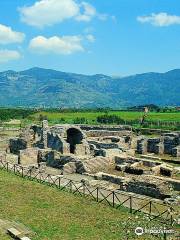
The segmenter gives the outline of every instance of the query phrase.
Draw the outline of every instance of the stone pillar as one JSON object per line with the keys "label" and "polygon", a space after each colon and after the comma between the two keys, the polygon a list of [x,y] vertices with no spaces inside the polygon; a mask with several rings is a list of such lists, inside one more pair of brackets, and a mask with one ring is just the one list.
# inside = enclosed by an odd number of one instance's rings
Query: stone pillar
{"label": "stone pillar", "polygon": [[146,139],[141,139],[137,141],[137,151],[136,152],[140,154],[146,154],[147,152],[147,139],[145,138]]}
{"label": "stone pillar", "polygon": [[172,156],[175,157],[180,157],[180,146],[178,146],[172,149]]}
{"label": "stone pillar", "polygon": [[43,120],[42,123],[42,139],[44,147],[45,148],[49,147],[48,146],[47,134],[48,130],[48,121],[47,120]]}
{"label": "stone pillar", "polygon": [[154,145],[154,153],[157,154],[162,155],[164,152],[164,144],[163,143],[159,143],[159,144]]}
{"label": "stone pillar", "polygon": [[168,133],[170,134],[166,134],[164,138],[164,153],[167,154],[173,155],[175,154],[173,149],[177,147],[178,147],[180,139],[178,134],[176,133]]}

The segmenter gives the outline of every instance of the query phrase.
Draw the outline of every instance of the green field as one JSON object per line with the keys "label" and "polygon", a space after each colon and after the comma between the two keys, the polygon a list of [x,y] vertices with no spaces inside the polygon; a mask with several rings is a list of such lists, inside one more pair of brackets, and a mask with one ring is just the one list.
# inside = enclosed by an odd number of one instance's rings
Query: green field
{"label": "green field", "polygon": [[[0,219],[4,219],[23,224],[33,232],[31,236],[33,240],[70,240],[77,239],[88,240],[95,239],[99,240],[130,239],[138,239],[134,232],[134,229],[138,226],[150,228],[154,226],[158,227],[162,226],[155,221],[151,222],[144,216],[136,216],[128,214],[128,210],[122,207],[119,210],[113,209],[100,203],[100,204],[88,199],[73,195],[67,192],[61,192],[54,188],[35,182],[24,179],[7,172],[0,170]],[[145,240],[158,238],[154,236],[146,234],[138,238]],[[5,240],[9,239],[0,229],[0,239]]]}
{"label": "green field", "polygon": [[[38,120],[40,115],[45,116],[47,117],[49,121],[60,121],[62,118],[66,120],[65,121],[69,122],[73,122],[74,119],[79,118],[86,118],[89,122],[90,123],[96,122],[96,118],[101,115],[103,115],[106,113],[102,112],[63,112],[65,113],[61,112],[57,113],[58,112],[38,112],[38,113],[31,115],[30,118],[33,119]],[[172,113],[162,113],[150,112],[148,115],[147,120],[152,121],[150,120],[165,121],[179,121],[180,123],[180,112]],[[141,112],[137,112],[117,111],[109,111],[108,114],[111,115],[116,115],[120,117],[125,120],[137,120],[141,118],[143,114]]]}
{"label": "green field", "polygon": [[[144,112],[136,111],[125,111],[101,110],[68,110],[48,109],[44,110],[30,109],[6,109],[0,108],[0,123],[7,127],[17,127],[18,124],[12,121],[12,119],[17,120],[19,119],[23,126],[34,123],[40,123],[43,119],[47,119],[50,125],[57,124],[62,124],[66,123],[73,124],[94,124],[92,125],[101,124],[112,124],[117,125],[121,124],[130,125],[136,128],[144,127],[147,128],[170,129],[171,130],[180,130],[180,112],[176,111],[158,112],[152,111],[148,113],[143,126],[139,124]],[[10,124],[7,122],[10,121]]]}

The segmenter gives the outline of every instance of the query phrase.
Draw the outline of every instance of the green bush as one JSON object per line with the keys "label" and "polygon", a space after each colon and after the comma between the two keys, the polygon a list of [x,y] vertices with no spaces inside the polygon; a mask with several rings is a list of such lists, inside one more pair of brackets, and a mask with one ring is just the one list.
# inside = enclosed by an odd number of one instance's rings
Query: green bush
{"label": "green bush", "polygon": [[120,124],[124,123],[124,120],[118,116],[116,115],[110,115],[106,114],[104,115],[98,116],[97,118],[97,122],[103,124]]}

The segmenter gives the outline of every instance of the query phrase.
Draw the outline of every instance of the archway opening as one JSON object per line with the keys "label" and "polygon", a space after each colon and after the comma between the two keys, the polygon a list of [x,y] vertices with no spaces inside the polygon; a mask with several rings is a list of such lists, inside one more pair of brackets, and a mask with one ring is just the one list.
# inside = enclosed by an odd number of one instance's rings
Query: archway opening
{"label": "archway opening", "polygon": [[67,141],[70,145],[70,153],[74,154],[75,153],[76,145],[76,144],[80,144],[82,143],[83,135],[81,131],[75,128],[71,128],[67,130]]}

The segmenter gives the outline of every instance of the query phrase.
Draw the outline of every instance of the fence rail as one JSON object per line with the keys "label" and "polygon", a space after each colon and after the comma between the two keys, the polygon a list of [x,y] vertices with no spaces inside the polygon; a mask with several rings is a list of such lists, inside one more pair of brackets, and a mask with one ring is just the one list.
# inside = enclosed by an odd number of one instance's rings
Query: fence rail
{"label": "fence rail", "polygon": [[0,160],[0,168],[13,173],[21,177],[30,179],[31,180],[35,180],[41,183],[45,183],[52,187],[56,187],[60,190],[66,190],[74,194],[77,194],[81,196],[87,197],[100,203],[108,204],[109,206],[117,209],[122,206],[128,208],[130,213],[135,214],[140,212],[144,213],[148,215],[150,220],[157,219],[166,224],[173,225],[175,221],[175,210],[173,207],[166,204],[162,201],[149,198],[117,190],[111,190],[101,187],[96,187],[90,186],[84,181],[78,181],[72,180],[67,178],[62,175],[58,175],[56,176],[45,173],[39,170],[21,166],[21,165],[17,164],[13,164],[4,160]]}

